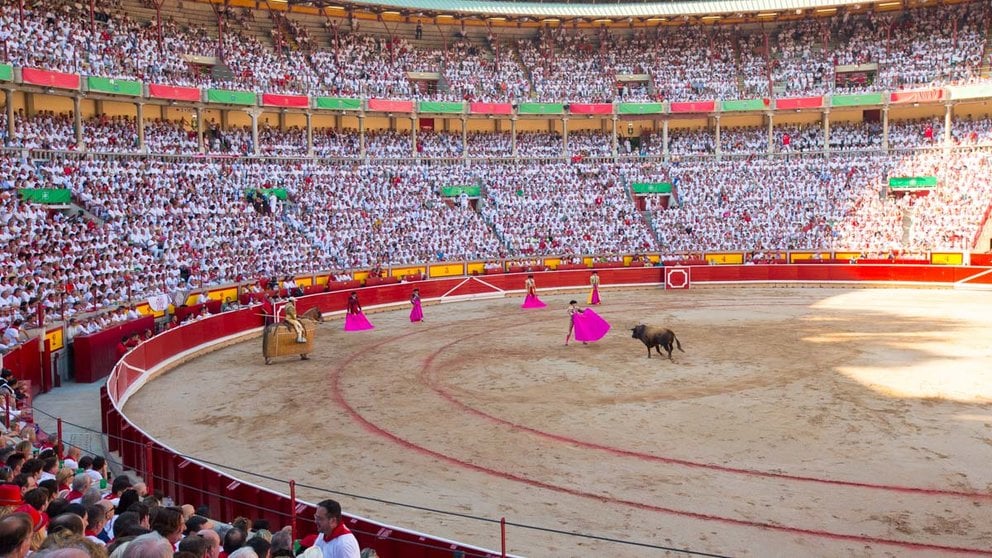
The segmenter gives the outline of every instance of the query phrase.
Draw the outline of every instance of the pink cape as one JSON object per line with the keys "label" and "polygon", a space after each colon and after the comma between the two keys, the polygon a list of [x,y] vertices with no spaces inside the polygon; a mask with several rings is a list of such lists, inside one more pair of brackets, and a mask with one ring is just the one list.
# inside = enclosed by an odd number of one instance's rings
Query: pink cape
{"label": "pink cape", "polygon": [[601,303],[601,301],[599,293],[598,286],[593,286],[592,290],[589,296],[588,303],[592,305],[597,305]]}
{"label": "pink cape", "polygon": [[418,322],[422,321],[424,316],[423,314],[421,302],[419,301],[414,302],[410,314],[410,322]]}
{"label": "pink cape", "polygon": [[545,308],[547,305],[540,300],[536,295],[527,295],[521,307],[524,309],[528,309]]}
{"label": "pink cape", "polygon": [[375,329],[374,327],[369,321],[363,313],[359,312],[358,314],[346,314],[344,325],[344,331],[358,331]]}
{"label": "pink cape", "polygon": [[582,342],[594,342],[600,340],[611,328],[610,324],[592,310],[587,308],[583,312],[574,314],[573,318],[575,339]]}

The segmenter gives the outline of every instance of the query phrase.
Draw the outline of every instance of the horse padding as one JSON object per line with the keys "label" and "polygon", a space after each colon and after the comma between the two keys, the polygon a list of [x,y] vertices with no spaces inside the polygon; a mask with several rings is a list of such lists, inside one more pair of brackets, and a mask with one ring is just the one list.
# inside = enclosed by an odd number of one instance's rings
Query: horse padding
{"label": "horse padding", "polygon": [[268,326],[263,334],[263,356],[267,359],[282,356],[304,355],[312,352],[317,323],[309,320],[300,320],[304,326],[306,343],[297,343],[295,330],[285,322],[281,322],[273,326]]}

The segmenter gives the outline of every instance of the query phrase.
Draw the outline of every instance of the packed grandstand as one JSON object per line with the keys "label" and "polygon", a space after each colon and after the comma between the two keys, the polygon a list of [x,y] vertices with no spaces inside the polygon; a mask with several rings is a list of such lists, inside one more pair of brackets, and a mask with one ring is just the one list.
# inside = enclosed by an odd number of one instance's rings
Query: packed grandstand
{"label": "packed grandstand", "polygon": [[543,258],[670,261],[702,259],[709,252],[741,252],[745,261],[785,261],[791,251],[927,260],[933,252],[981,252],[992,195],[991,7],[988,2],[908,2],[888,10],[873,2],[741,14],[633,17],[488,17],[451,7],[452,13],[246,2],[215,4],[173,0],[1,1],[0,10],[0,78],[5,94],[0,126],[4,147],[0,156],[0,331],[0,351],[14,350],[40,329],[65,324],[67,341],[151,311],[147,301],[161,296],[181,304],[194,292],[231,284],[250,291],[270,281],[292,290],[294,275],[351,279],[355,273],[436,262],[486,261],[486,271]]}

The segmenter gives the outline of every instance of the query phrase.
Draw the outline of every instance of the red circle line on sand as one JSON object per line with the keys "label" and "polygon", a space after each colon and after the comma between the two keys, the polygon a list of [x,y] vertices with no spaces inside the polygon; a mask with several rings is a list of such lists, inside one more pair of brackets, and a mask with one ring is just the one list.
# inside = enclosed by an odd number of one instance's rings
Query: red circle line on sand
{"label": "red circle line on sand", "polygon": [[331,384],[332,398],[354,420],[370,431],[414,452],[457,465],[466,469],[552,491],[631,507],[638,509],[746,527],[758,528],[830,539],[896,546],[917,550],[935,550],[976,555],[992,555],[990,550],[885,539],[877,537],[841,533],[746,520],[671,508],[622,499],[598,495],[588,492],[549,483],[471,463],[414,443],[375,424],[362,416],[347,400],[341,390],[340,379],[343,372],[356,358],[375,348],[422,332],[414,332],[383,341],[351,355],[331,371]]}
{"label": "red circle line on sand", "polygon": [[[445,350],[469,338],[490,333],[484,332],[464,336],[441,347],[427,357],[419,375],[426,385],[446,400],[464,411],[505,426],[541,437],[583,448],[607,452],[615,455],[694,468],[700,468],[729,473],[796,481],[909,493],[960,497],[972,499],[992,499],[992,494],[884,484],[778,473],[694,461],[633,451],[585,441],[540,430],[495,416],[477,408],[468,405],[459,400],[437,383],[429,380],[427,372],[435,359]],[[508,325],[504,329],[520,326]]]}

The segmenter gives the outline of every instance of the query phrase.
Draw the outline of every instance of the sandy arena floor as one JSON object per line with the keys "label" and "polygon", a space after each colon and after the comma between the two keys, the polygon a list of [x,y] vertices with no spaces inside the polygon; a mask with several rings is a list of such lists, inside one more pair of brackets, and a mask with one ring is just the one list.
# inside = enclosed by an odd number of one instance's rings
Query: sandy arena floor
{"label": "sandy arena floor", "polygon": [[[943,290],[776,288],[725,288],[670,292],[654,289],[604,291],[604,304],[596,309],[614,329],[598,344],[564,346],[568,293],[544,296],[548,309],[524,311],[513,298],[425,306],[426,323],[410,324],[407,310],[369,314],[375,331],[344,333],[340,318],[320,326],[317,352],[309,362],[284,357],[265,367],[258,339],[206,355],[157,379],[131,399],[125,412],[151,434],[189,455],[331,490],[536,527],[639,543],[737,556],[959,556],[992,550],[992,293]],[[311,502],[334,496],[351,513],[492,549],[499,549],[499,525],[302,488],[298,496]],[[509,552],[534,557],[669,556],[654,548],[512,526],[507,528]],[[630,328],[640,322],[672,327],[685,349],[673,361],[647,357],[644,345],[630,337]],[[285,483],[240,477],[287,492]]]}

